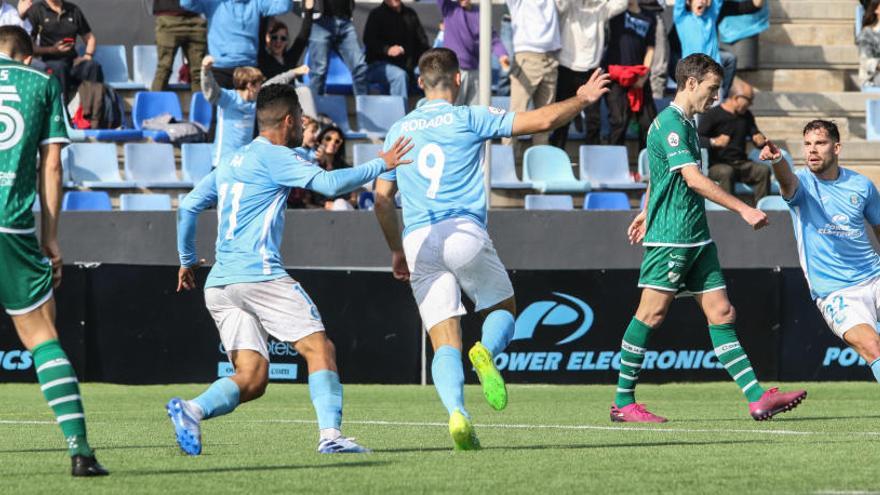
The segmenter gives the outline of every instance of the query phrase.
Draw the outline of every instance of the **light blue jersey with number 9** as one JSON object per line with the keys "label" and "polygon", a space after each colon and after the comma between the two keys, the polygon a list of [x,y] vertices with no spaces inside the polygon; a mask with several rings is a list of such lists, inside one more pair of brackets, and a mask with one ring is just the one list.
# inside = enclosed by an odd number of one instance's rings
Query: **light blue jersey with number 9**
{"label": "light blue jersey with number 9", "polygon": [[414,147],[405,158],[414,160],[412,165],[396,169],[379,176],[383,180],[396,181],[401,194],[404,224],[404,236],[416,229],[452,218],[465,217],[485,227],[487,209],[483,173],[483,145],[486,140],[511,136],[514,114],[497,108],[482,106],[454,106],[444,100],[427,100],[392,126],[386,138],[384,147],[387,151],[400,136],[412,138]]}

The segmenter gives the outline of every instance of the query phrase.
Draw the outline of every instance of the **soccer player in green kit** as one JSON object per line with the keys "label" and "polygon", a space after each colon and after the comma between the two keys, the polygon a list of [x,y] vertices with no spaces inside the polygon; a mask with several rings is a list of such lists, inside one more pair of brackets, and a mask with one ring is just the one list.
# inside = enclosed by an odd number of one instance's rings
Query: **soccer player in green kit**
{"label": "soccer player in green kit", "polygon": [[[28,67],[33,51],[32,41],[25,30],[16,26],[0,26],[0,260],[0,304],[11,317],[19,337],[32,355],[40,387],[63,433],[72,462],[72,476],[97,476],[109,474],[96,460],[86,438],[85,418],[76,375],[60,344],[54,322],[56,309],[52,291],[60,285],[62,264],[57,238],[57,230],[62,190],[61,146],[68,141],[62,106],[60,84],[56,78]],[[41,236],[38,242],[32,209],[38,186],[41,205]],[[36,161],[38,149],[40,158],[39,170]]]}
{"label": "soccer player in green kit", "polygon": [[617,391],[611,410],[611,420],[617,422],[666,422],[665,418],[654,414],[635,401],[634,392],[651,333],[660,326],[677,292],[685,290],[693,294],[707,318],[715,355],[747,398],[751,416],[756,420],[765,420],[793,408],[806,397],[805,391],[783,393],[774,388],[765,391],[760,385],[735,332],[735,311],[728,298],[715,244],[711,238],[705,212],[705,198],[736,212],[756,230],[768,225],[766,213],[749,206],[726,192],[701,172],[699,143],[693,119],[694,114],[706,111],[716,101],[723,69],[706,54],[693,54],[679,61],[675,73],[678,91],[672,104],[658,115],[650,127],[647,140],[650,174],[647,206],[635,219],[627,231],[631,243],[642,242],[646,248],[640,272],[639,285],[642,289],[639,306],[623,337]]}

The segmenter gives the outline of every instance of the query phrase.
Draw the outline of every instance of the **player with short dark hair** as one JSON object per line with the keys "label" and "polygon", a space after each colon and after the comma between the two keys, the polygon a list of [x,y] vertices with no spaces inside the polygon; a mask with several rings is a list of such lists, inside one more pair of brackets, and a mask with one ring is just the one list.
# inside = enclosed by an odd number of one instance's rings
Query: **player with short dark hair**
{"label": "player with short dark hair", "polygon": [[880,307],[880,258],[874,249],[865,227],[866,221],[870,224],[875,237],[880,239],[880,194],[872,182],[865,176],[839,165],[839,155],[841,150],[840,133],[835,123],[825,120],[812,120],[803,129],[803,150],[807,168],[794,173],[781,157],[781,152],[774,146],[762,150],[760,159],[772,161],[782,196],[789,205],[801,264],[811,293],[830,330],[868,362],[876,380],[880,381],[880,341],[876,329]]}
{"label": "player with short dark hair", "polygon": [[327,172],[308,159],[303,149],[289,149],[300,144],[302,139],[302,115],[295,88],[285,85],[273,85],[260,90],[256,100],[256,115],[261,135],[226,159],[187,195],[178,209],[178,248],[181,264],[178,281],[178,290],[195,288],[194,270],[202,264],[195,252],[196,221],[199,213],[213,204],[217,204],[218,226],[215,263],[208,277],[205,290],[206,305],[217,325],[221,340],[235,371],[233,376],[217,380],[203,393],[193,400],[171,399],[166,406],[180,448],[188,455],[199,455],[202,449],[200,424],[202,420],[231,413],[239,404],[262,397],[268,383],[269,363],[268,336],[290,343],[307,361],[309,389],[320,429],[318,451],[322,453],[357,453],[369,451],[341,434],[342,388],[337,371],[334,345],[326,336],[319,312],[301,285],[286,273],[280,252],[285,216],[285,201],[292,187],[302,187],[330,196],[352,190],[407,161],[401,159],[410,149],[407,141],[400,139],[378,158],[358,167]]}
{"label": "player with short dark hair", "polygon": [[630,243],[642,242],[646,248],[640,272],[639,285],[642,289],[639,306],[623,337],[617,390],[610,416],[615,422],[666,422],[665,418],[651,413],[635,400],[634,393],[651,333],[661,325],[676,294],[683,290],[692,293],[708,320],[710,336],[716,356],[748,399],[751,416],[756,420],[764,420],[795,407],[806,395],[805,391],[782,393],[775,388],[766,391],[760,386],[749,360],[736,335],[734,309],[729,300],[715,245],[710,234],[705,211],[705,200],[713,201],[737,213],[756,230],[768,225],[767,214],[747,205],[718,186],[701,172],[701,153],[693,116],[709,109],[717,99],[722,77],[722,68],[705,54],[692,54],[680,61],[676,68],[678,91],[672,104],[658,115],[648,131],[648,148],[650,179],[646,208],[640,212],[628,229]]}
{"label": "player with short dark hair", "polygon": [[[462,84],[456,54],[447,48],[430,49],[420,58],[420,84],[427,96],[418,108],[391,126],[384,146],[388,150],[399,136],[406,135],[413,139],[416,164],[383,174],[377,181],[375,211],[392,254],[392,268],[395,279],[410,281],[425,330],[429,333],[434,350],[432,377],[441,400],[449,414],[449,430],[456,449],[467,450],[479,448],[479,443],[464,405],[463,392],[464,378],[460,318],[465,312],[461,299],[462,290],[474,301],[475,309],[484,319],[481,339],[468,353],[490,406],[499,411],[507,405],[507,393],[503,379],[493,363],[494,357],[506,348],[514,333],[515,300],[511,282],[486,230],[487,203],[482,172],[482,148],[489,139],[548,131],[568,123],[575,115],[607,92],[608,76],[597,71],[574,97],[531,111],[512,114],[500,109],[483,106],[453,106]],[[401,237],[393,198],[398,187],[402,196],[404,231]]]}
{"label": "player with short dark hair", "polygon": [[[40,387],[63,433],[72,462],[72,476],[95,476],[109,474],[97,461],[87,439],[84,411],[76,374],[58,340],[58,334],[54,323],[56,310],[53,289],[60,286],[62,271],[62,260],[57,235],[62,189],[61,146],[68,141],[62,104],[62,91],[57,79],[28,66],[33,53],[33,46],[27,32],[19,26],[2,26],[0,30],[0,129],[0,223],[0,303],[11,317],[19,337],[32,355]],[[32,208],[39,187],[41,237],[38,242]],[[38,168],[36,160],[38,150],[40,159]]]}

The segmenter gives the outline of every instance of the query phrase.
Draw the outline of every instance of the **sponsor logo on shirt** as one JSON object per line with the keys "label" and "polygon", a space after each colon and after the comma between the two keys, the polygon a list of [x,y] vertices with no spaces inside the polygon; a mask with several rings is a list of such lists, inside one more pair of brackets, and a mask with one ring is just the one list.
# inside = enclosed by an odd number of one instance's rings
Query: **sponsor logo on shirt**
{"label": "sponsor logo on shirt", "polygon": [[862,230],[853,228],[849,226],[849,218],[843,214],[837,214],[832,217],[832,223],[828,223],[822,228],[817,229],[819,234],[846,238],[856,238],[862,236]]}
{"label": "sponsor logo on shirt", "polygon": [[856,194],[851,194],[850,197],[850,203],[854,206],[858,206],[860,201],[860,199],[858,195]]}
{"label": "sponsor logo on shirt", "polygon": [[425,129],[436,128],[445,125],[451,125],[453,122],[453,117],[452,113],[446,113],[437,116],[431,119],[415,119],[402,122],[400,129],[401,132],[410,132]]}
{"label": "sponsor logo on shirt", "polygon": [[0,187],[8,187],[12,186],[15,181],[16,177],[16,173],[11,171],[7,172],[0,171]]}

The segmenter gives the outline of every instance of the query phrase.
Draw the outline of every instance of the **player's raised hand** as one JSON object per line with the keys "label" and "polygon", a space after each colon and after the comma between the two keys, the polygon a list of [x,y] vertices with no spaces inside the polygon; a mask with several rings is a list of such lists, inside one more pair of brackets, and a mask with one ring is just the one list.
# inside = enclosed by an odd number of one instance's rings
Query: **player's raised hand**
{"label": "player's raised hand", "polygon": [[780,149],[768,139],[765,145],[760,152],[759,159],[763,161],[767,161],[776,162],[782,157]]}
{"label": "player's raised hand", "polygon": [[749,208],[740,215],[754,230],[758,230],[770,224],[766,213],[758,209],[753,208]]}
{"label": "player's raised hand", "polygon": [[590,105],[598,101],[605,94],[609,92],[610,76],[603,72],[601,68],[597,68],[593,73],[589,80],[583,85],[578,88],[577,92],[577,96],[584,105]]}
{"label": "player's raised hand", "polygon": [[403,282],[408,282],[410,279],[410,273],[405,255],[402,251],[392,251],[392,273],[394,278]]}
{"label": "player's raised hand", "polygon": [[635,218],[627,229],[627,235],[631,244],[636,244],[641,242],[645,235],[646,231],[646,210],[642,210]]}
{"label": "player's raised hand", "polygon": [[53,288],[57,289],[61,283],[63,262],[60,248],[57,241],[51,240],[43,243],[42,248],[44,254],[51,260],[52,270]]}
{"label": "player's raised hand", "polygon": [[214,62],[213,56],[207,55],[202,58],[201,65],[202,69],[206,69],[208,70],[212,69]]}
{"label": "player's raised hand", "polygon": [[415,146],[411,143],[411,139],[407,137],[402,136],[397,139],[392,147],[387,151],[380,151],[378,156],[386,162],[386,170],[394,170],[397,166],[412,163],[412,160],[403,160],[403,157]]}
{"label": "player's raised hand", "polygon": [[177,292],[181,292],[183,290],[191,290],[196,288],[195,275],[195,270],[204,264],[205,260],[201,258],[195,265],[188,267],[181,266],[179,270]]}

